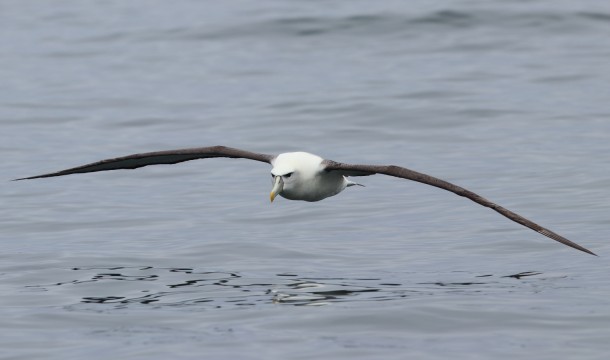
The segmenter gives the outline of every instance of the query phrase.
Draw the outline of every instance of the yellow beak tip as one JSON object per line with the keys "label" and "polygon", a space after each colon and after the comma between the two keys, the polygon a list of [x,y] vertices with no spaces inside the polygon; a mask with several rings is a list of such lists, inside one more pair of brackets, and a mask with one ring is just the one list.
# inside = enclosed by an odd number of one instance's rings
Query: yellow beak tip
{"label": "yellow beak tip", "polygon": [[273,187],[270,193],[270,201],[273,202],[277,195],[281,193],[283,189],[283,182],[281,177],[279,176],[275,176],[274,179],[273,183]]}

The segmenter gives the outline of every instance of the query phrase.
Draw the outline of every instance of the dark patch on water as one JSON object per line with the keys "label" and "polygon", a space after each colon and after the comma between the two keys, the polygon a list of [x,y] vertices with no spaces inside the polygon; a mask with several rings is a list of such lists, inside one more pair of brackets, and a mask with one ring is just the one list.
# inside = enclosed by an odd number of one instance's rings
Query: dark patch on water
{"label": "dark patch on water", "polygon": [[223,28],[210,29],[207,25],[197,29],[192,28],[180,28],[164,29],[160,33],[135,35],[142,40],[157,41],[161,38],[191,40],[227,39],[245,37],[282,37],[326,37],[330,35],[371,36],[409,35],[416,36],[423,31],[450,31],[469,30],[474,28],[523,30],[524,28],[540,30],[548,29],[558,31],[577,30],[597,25],[608,26],[610,15],[606,13],[580,12],[551,12],[513,11],[473,10],[465,11],[449,9],[417,14],[409,12],[362,14],[339,16],[304,16],[275,18]]}
{"label": "dark patch on water", "polygon": [[[188,307],[196,305],[217,308],[225,308],[231,306],[258,306],[274,304],[307,305],[326,305],[332,303],[360,301],[381,301],[396,300],[408,297],[434,296],[444,292],[465,291],[476,293],[495,288],[516,287],[515,283],[505,283],[502,279],[519,279],[540,275],[540,272],[529,271],[503,276],[458,273],[459,281],[440,280],[407,284],[393,282],[373,277],[361,277],[347,278],[337,277],[305,276],[283,273],[267,277],[250,276],[236,272],[206,271],[194,268],[158,268],[150,266],[138,267],[77,267],[70,269],[76,273],[75,279],[68,281],[60,281],[44,285],[30,285],[26,288],[47,291],[67,291],[78,296],[77,303],[86,304],[110,305],[117,309],[141,305],[152,305],[158,307]],[[447,277],[455,278],[456,274],[446,274]],[[74,307],[78,304],[66,304],[66,306]],[[132,284],[125,287],[125,281]]]}
{"label": "dark patch on water", "polygon": [[519,279],[530,276],[541,275],[542,273],[534,271],[525,271],[527,272],[523,272],[515,274],[504,276],[503,277]]}

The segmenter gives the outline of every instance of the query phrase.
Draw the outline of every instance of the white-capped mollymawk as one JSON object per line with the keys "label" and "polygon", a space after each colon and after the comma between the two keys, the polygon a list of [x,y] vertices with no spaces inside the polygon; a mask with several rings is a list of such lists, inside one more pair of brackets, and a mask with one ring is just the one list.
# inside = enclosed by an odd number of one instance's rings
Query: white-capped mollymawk
{"label": "white-capped mollymawk", "polygon": [[273,186],[270,195],[271,202],[278,195],[291,200],[317,201],[338,194],[347,187],[358,184],[349,180],[347,176],[365,176],[377,174],[383,174],[426,184],[449,191],[492,209],[504,216],[543,235],[575,249],[594,255],[591,251],[505,208],[498,205],[471,191],[443,180],[399,166],[346,164],[324,159],[318,156],[304,152],[283,153],[276,156],[252,152],[224,146],[205,147],[143,153],[104,160],[52,173],[16,179],[23,180],[92,172],[123,169],[133,169],[150,165],[163,164],[173,164],[197,159],[214,158],[243,158],[272,164],[272,172]]}

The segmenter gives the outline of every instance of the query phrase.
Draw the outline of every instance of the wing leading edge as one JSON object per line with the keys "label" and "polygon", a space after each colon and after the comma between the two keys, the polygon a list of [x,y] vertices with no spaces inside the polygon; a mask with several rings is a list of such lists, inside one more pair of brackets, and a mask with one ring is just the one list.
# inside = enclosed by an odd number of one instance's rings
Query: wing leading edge
{"label": "wing leading edge", "polygon": [[56,172],[16,179],[14,180],[24,180],[51,177],[68,175],[72,174],[125,169],[134,169],[150,165],[167,164],[173,164],[198,159],[225,157],[223,158],[241,158],[270,163],[275,156],[266,154],[252,152],[224,146],[213,146],[211,147],[191,148],[153,152],[134,154],[126,156],[108,159]]}

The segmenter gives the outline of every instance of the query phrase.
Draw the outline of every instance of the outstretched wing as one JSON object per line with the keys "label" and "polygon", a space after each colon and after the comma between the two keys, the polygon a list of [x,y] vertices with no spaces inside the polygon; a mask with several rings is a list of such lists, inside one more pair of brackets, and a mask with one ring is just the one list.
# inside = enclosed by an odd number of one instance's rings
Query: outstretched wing
{"label": "outstretched wing", "polygon": [[251,152],[234,148],[222,146],[181,149],[137,154],[104,160],[60,171],[46,174],[16,179],[14,180],[21,180],[60,176],[81,173],[125,169],[134,169],[150,165],[165,164],[173,164],[198,159],[225,157],[226,158],[242,158],[269,163],[275,156],[271,155]]}
{"label": "outstretched wing", "polygon": [[467,198],[479,204],[492,209],[511,220],[516,222],[565,245],[596,256],[593,252],[563,237],[556,233],[533,222],[503,207],[496,204],[473,192],[451,183],[432,176],[397,166],[357,165],[340,163],[329,160],[323,162],[325,171],[337,171],[347,176],[364,176],[376,174],[382,174],[415,181],[437,187]]}

